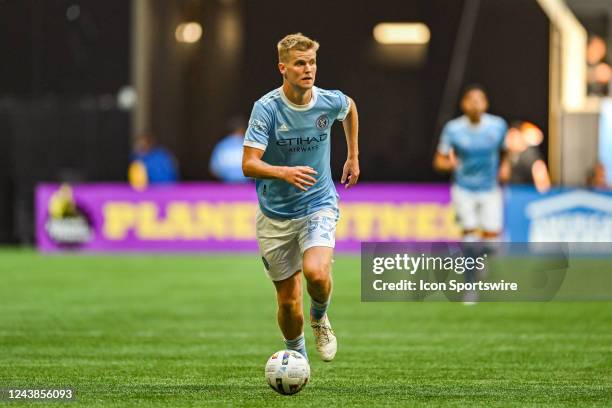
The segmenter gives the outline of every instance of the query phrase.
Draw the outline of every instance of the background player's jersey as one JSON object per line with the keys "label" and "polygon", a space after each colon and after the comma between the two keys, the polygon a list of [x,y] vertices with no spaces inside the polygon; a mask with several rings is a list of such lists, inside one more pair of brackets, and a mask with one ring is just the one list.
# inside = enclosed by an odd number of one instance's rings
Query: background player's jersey
{"label": "background player's jersey", "polygon": [[448,155],[451,149],[453,149],[459,163],[453,174],[454,182],[461,187],[474,191],[484,191],[493,189],[497,184],[497,177],[499,165],[499,155],[504,146],[504,141],[507,128],[506,122],[502,118],[484,113],[479,124],[475,126],[470,123],[469,119],[465,116],[449,121],[443,130],[438,149],[441,154]]}
{"label": "background player's jersey", "polygon": [[312,176],[318,181],[305,192],[282,180],[272,179],[257,179],[256,186],[261,211],[268,217],[284,219],[299,218],[313,213],[323,208],[337,208],[337,193],[331,176],[330,159],[330,132],[334,120],[345,120],[350,108],[349,100],[341,91],[330,91],[312,87],[312,101],[307,105],[301,106],[291,103],[284,94],[282,88],[275,89],[264,96],[255,103],[245,137],[244,146],[252,147],[264,150],[262,160],[271,165],[278,166],[309,166],[315,169],[318,174]]}

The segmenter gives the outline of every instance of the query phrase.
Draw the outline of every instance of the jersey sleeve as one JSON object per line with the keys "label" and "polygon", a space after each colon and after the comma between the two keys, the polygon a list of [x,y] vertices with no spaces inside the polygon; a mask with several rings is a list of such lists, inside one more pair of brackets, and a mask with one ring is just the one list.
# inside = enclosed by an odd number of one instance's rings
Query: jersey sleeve
{"label": "jersey sleeve", "polygon": [[337,91],[333,91],[338,97],[338,115],[336,116],[336,120],[341,121],[345,120],[350,110],[350,100],[345,94],[340,91],[336,90]]}
{"label": "jersey sleeve", "polygon": [[243,144],[244,146],[256,148],[265,151],[268,143],[269,133],[272,128],[272,118],[270,114],[260,102],[255,102],[249,121]]}
{"label": "jersey sleeve", "polygon": [[449,124],[444,126],[437,149],[438,152],[443,155],[448,155],[452,147],[452,134],[449,128]]}
{"label": "jersey sleeve", "polygon": [[538,148],[534,146],[530,146],[523,154],[524,154],[527,161],[530,165],[531,167],[537,160],[542,160],[542,156],[540,153]]}

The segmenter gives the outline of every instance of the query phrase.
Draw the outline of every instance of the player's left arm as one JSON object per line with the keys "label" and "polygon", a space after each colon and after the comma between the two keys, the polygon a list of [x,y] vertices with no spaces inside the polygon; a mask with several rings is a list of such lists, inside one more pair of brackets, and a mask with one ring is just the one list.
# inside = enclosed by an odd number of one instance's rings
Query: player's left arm
{"label": "player's left arm", "polygon": [[358,144],[358,114],[355,102],[350,98],[348,98],[350,103],[349,111],[346,117],[342,122],[347,144],[347,159],[344,165],[342,174],[341,183],[345,184],[345,188],[349,188],[357,183],[360,173],[358,157],[359,153]]}
{"label": "player's left arm", "polygon": [[538,192],[543,193],[547,192],[551,187],[551,182],[548,170],[546,165],[542,159],[537,159],[533,164],[531,169],[532,175],[533,181],[534,179],[534,184]]}
{"label": "player's left arm", "polygon": [[500,157],[500,162],[498,170],[497,178],[500,183],[505,184],[509,182],[511,177],[512,171],[510,153],[507,146],[508,135],[508,128],[506,123],[502,118],[500,128],[500,141],[499,145]]}
{"label": "player's left arm", "polygon": [[500,163],[498,173],[498,179],[500,183],[504,184],[509,183],[512,173],[512,169],[510,161],[509,153],[504,150],[501,155]]}
{"label": "player's left arm", "polygon": [[512,175],[512,169],[510,153],[506,145],[506,141],[508,140],[508,132],[507,130],[504,136],[500,145],[500,162],[498,172],[498,181],[503,184],[509,183]]}

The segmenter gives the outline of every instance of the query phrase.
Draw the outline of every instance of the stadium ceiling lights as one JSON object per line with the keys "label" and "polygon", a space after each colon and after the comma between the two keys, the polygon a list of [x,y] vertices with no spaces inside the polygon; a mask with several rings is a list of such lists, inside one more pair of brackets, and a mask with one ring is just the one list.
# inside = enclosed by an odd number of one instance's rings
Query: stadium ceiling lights
{"label": "stadium ceiling lights", "polygon": [[202,26],[196,22],[185,22],[187,23],[182,23],[177,26],[175,33],[176,41],[184,43],[194,43],[200,40],[203,32]]}
{"label": "stadium ceiling lights", "polygon": [[429,43],[430,37],[430,30],[424,23],[378,23],[373,30],[373,36],[378,43],[388,45],[393,44],[416,45],[423,45]]}

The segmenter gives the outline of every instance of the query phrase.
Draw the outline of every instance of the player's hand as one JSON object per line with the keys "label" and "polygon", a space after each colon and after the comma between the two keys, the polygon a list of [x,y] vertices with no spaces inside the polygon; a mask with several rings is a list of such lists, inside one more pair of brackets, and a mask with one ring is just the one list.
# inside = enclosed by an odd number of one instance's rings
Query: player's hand
{"label": "player's hand", "polygon": [[356,184],[358,180],[360,174],[359,163],[357,158],[348,158],[344,165],[343,170],[341,181],[342,184],[345,184],[345,188],[349,188]]}
{"label": "player's hand", "polygon": [[283,179],[287,182],[304,191],[307,191],[308,188],[314,185],[317,180],[310,175],[316,175],[317,173],[312,167],[306,166],[296,166],[294,167],[286,167],[284,172]]}

